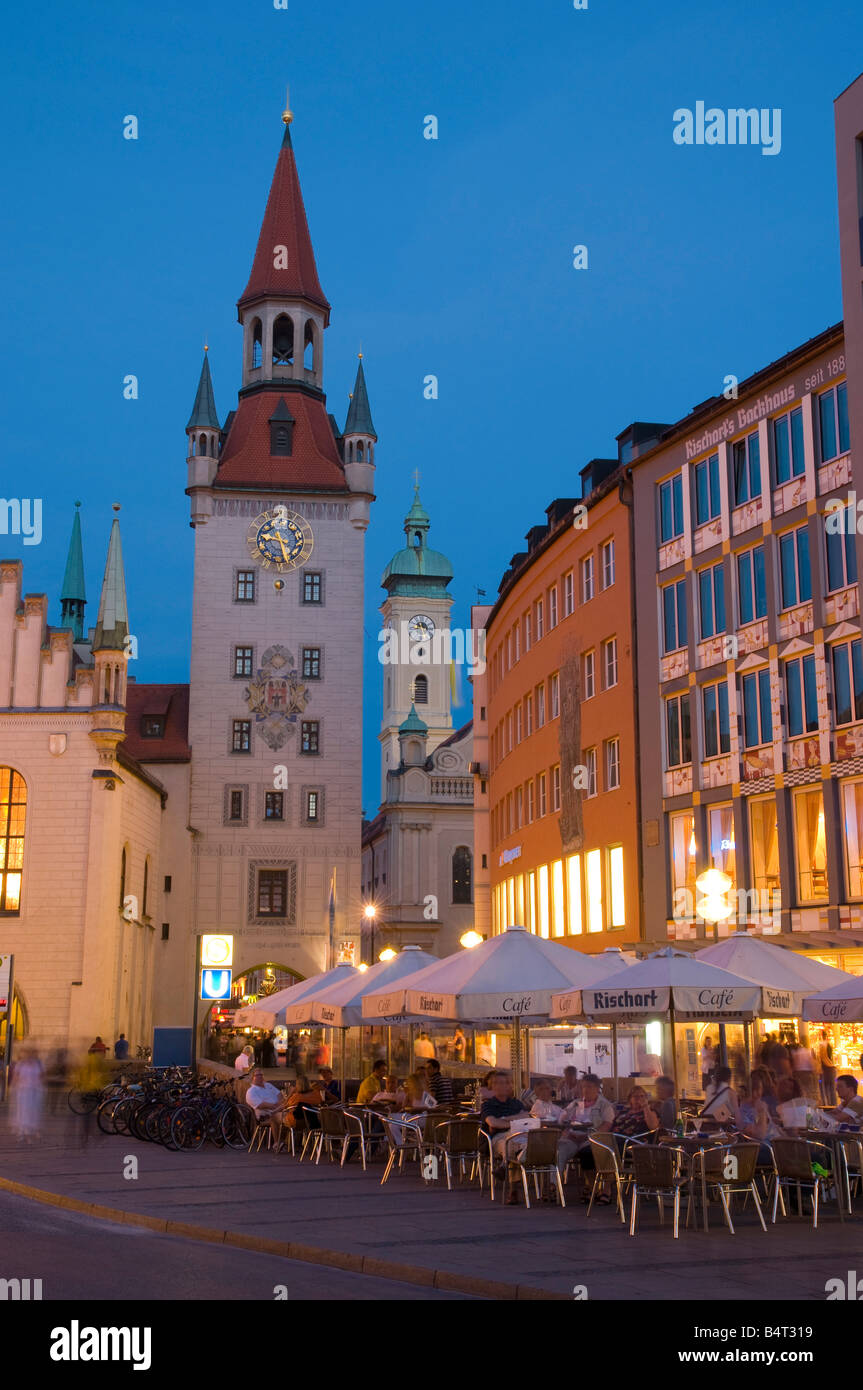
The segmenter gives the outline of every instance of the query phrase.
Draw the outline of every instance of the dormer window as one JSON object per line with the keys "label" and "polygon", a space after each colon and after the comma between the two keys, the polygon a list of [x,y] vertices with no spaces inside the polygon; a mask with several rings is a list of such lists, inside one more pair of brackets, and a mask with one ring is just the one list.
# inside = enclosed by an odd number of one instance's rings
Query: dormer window
{"label": "dormer window", "polygon": [[149,738],[160,738],[164,736],[165,724],[164,716],[143,716],[141,722],[141,731],[142,737]]}
{"label": "dormer window", "polygon": [[295,422],[289,411],[283,397],[270,419],[270,450],[271,456],[291,457],[293,444],[293,427]]}

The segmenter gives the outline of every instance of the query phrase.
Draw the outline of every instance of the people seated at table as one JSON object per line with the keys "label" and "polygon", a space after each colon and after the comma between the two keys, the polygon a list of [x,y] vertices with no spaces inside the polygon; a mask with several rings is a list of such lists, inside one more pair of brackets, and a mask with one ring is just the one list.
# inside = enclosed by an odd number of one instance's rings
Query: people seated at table
{"label": "people seated at table", "polygon": [[370,1103],[374,1095],[382,1089],[386,1070],[386,1063],[383,1058],[375,1061],[370,1074],[361,1081],[356,1099],[356,1103],[360,1105],[366,1105]]}
{"label": "people seated at table", "polygon": [[341,1099],[341,1087],[339,1082],[335,1080],[333,1072],[331,1068],[327,1066],[320,1068],[319,1074],[324,1086],[325,1096],[325,1104],[338,1103]]}
{"label": "people seated at table", "polygon": [[439,1061],[435,1058],[430,1058],[426,1063],[427,1086],[430,1093],[434,1098],[437,1104],[447,1104],[454,1102],[454,1094],[452,1082],[448,1077],[443,1076]]}
{"label": "people seated at table", "polygon": [[798,1129],[803,1127],[802,1121],[805,1110],[802,1089],[798,1081],[791,1075],[779,1077],[776,1086],[777,1107],[776,1112],[778,1121],[786,1131]]}
{"label": "people seated at table", "polygon": [[283,1124],[290,1129],[300,1122],[310,1128],[318,1128],[320,1123],[316,1114],[311,1113],[326,1103],[326,1091],[322,1081],[311,1081],[300,1075],[295,1083],[293,1090],[287,1095],[285,1103],[286,1111]]}
{"label": "people seated at table", "polygon": [[492,1148],[496,1159],[503,1160],[506,1156],[506,1140],[509,1133],[511,1120],[516,1116],[527,1114],[527,1109],[521,1100],[514,1096],[511,1077],[508,1073],[496,1072],[491,1077],[492,1097],[482,1103],[481,1112],[482,1129],[492,1137]]}
{"label": "people seated at table", "polygon": [[622,1136],[635,1137],[656,1134],[660,1127],[659,1117],[654,1109],[645,1089],[640,1086],[634,1086],[630,1092],[627,1101],[616,1106],[612,1128],[613,1132]]}
{"label": "people seated at table", "polygon": [[[601,1092],[601,1083],[596,1076],[589,1074],[581,1080],[582,1097],[574,1101],[561,1112],[561,1120],[571,1126],[562,1134],[558,1147],[558,1166],[561,1172],[565,1172],[566,1164],[578,1154],[582,1170],[593,1168],[593,1159],[589,1144],[590,1133],[610,1133],[614,1126],[615,1106]],[[583,1128],[572,1128],[576,1124]]]}
{"label": "people seated at table", "polygon": [[529,1112],[532,1117],[544,1121],[559,1122],[562,1112],[561,1107],[554,1103],[552,1096],[552,1089],[551,1082],[544,1079],[539,1079],[533,1088],[535,1098]]}
{"label": "people seated at table", "polygon": [[678,1118],[678,1109],[675,1094],[675,1086],[672,1078],[663,1075],[656,1078],[654,1085],[656,1099],[652,1106],[660,1121],[661,1128],[669,1132],[674,1131]]}
{"label": "people seated at table", "polygon": [[253,1074],[252,1081],[246,1091],[245,1102],[253,1111],[258,1121],[269,1120],[274,1142],[278,1142],[281,1126],[286,1117],[286,1109],[287,1101],[285,1095],[271,1083],[265,1082],[261,1069],[256,1069]]}
{"label": "people seated at table", "polygon": [[431,1109],[435,1108],[437,1103],[434,1097],[427,1088],[424,1076],[418,1072],[414,1072],[405,1079],[403,1086],[405,1097],[405,1110]]}
{"label": "people seated at table", "polygon": [[838,1077],[835,1084],[839,1103],[839,1116],[844,1122],[846,1117],[852,1122],[859,1124],[863,1121],[863,1098],[858,1093],[858,1082],[854,1076],[846,1074]]}
{"label": "people seated at table", "polygon": [[770,1070],[764,1066],[758,1066],[752,1070],[750,1078],[751,1084],[757,1076],[760,1081],[762,1089],[762,1098],[772,1117],[776,1119],[777,1103],[775,1078]]}
{"label": "people seated at table", "polygon": [[480,1090],[480,1103],[492,1099],[494,1094],[492,1087],[492,1081],[496,1074],[495,1070],[491,1070],[481,1079]]}
{"label": "people seated at table", "polygon": [[399,1084],[398,1077],[394,1075],[387,1075],[381,1088],[372,1098],[371,1104],[375,1105],[384,1104],[390,1104],[395,1110],[404,1108],[406,1099],[403,1087]]}
{"label": "people seated at table", "polygon": [[569,1105],[580,1098],[580,1090],[581,1084],[578,1079],[577,1069],[573,1066],[568,1066],[564,1068],[562,1081],[557,1089],[557,1099],[562,1107]]}
{"label": "people seated at table", "polygon": [[759,1142],[758,1164],[769,1165],[772,1161],[771,1151],[767,1146],[774,1138],[783,1137],[784,1132],[771,1113],[764,1098],[763,1091],[763,1081],[760,1074],[756,1069],[751,1075],[748,1091],[739,1095],[739,1127],[744,1137]]}
{"label": "people seated at table", "polygon": [[739,1129],[739,1108],[737,1095],[731,1084],[732,1074],[728,1066],[715,1066],[713,1073],[713,1080],[708,1087],[705,1102],[699,1114],[699,1118],[706,1119],[720,1123],[734,1123]]}

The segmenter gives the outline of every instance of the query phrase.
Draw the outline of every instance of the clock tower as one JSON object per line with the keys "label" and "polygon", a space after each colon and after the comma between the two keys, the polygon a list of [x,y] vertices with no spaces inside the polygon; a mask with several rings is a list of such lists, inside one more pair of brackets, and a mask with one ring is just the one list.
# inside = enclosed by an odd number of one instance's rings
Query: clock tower
{"label": "clock tower", "polygon": [[448,625],[453,599],[446,589],[454,574],[448,558],[428,546],[430,519],[421,502],[418,482],[414,489],[414,499],[404,523],[406,544],[388,564],[380,582],[388,594],[381,606],[384,636],[379,653],[383,666],[383,710],[380,737],[382,748],[382,802],[387,799],[387,774],[398,767],[402,758],[400,730],[413,711],[426,728],[425,747],[427,756],[452,734],[452,667],[453,642]]}
{"label": "clock tower", "polygon": [[291,974],[305,977],[334,964],[340,942],[354,931],[360,913],[361,735],[364,545],[374,484],[373,435],[364,378],[362,418],[351,421],[350,449],[327,407],[323,386],[323,348],[331,309],[319,281],[291,140],[292,112],[284,112],[285,129],[249,279],[237,306],[243,345],[237,406],[220,425],[206,355],[187,432],[188,492],[195,543],[189,734],[192,756],[188,823],[192,833],[191,916],[187,952],[192,961],[196,933],[234,934],[234,977],[259,969],[287,983]]}

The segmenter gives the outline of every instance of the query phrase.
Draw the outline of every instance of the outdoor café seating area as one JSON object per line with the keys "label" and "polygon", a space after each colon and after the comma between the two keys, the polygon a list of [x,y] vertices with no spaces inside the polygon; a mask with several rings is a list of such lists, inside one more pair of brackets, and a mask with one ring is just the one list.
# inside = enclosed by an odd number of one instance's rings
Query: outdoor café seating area
{"label": "outdoor caf\u00e9 seating area", "polygon": [[[290,1081],[281,1092],[256,1073],[248,1090],[251,1162],[263,1152],[285,1164],[354,1165],[383,1188],[412,1174],[430,1195],[473,1188],[481,1199],[500,1206],[585,1208],[589,1219],[624,1223],[634,1238],[648,1223],[668,1226],[671,1237],[751,1226],[765,1236],[781,1221],[850,1222],[860,1216],[863,1181],[863,1105],[854,1075],[837,1076],[826,1027],[807,1042],[806,1026],[829,1019],[839,998],[849,1017],[863,1017],[863,980],[742,933],[694,954],[668,948],[639,959],[617,951],[589,957],[514,927],[475,948],[440,961],[413,947],[361,974],[343,965],[247,1011],[250,1024],[330,1027],[342,1067]],[[507,1032],[507,1062],[468,1082],[414,1042],[415,1027],[428,1027],[431,1019]],[[558,1077],[531,1069],[526,1030],[567,1024],[610,1030],[611,1045],[595,1052],[610,1062],[610,1076],[568,1065]],[[410,1075],[391,1075],[390,1058],[377,1060],[355,1091],[345,1068],[347,1034],[371,1023],[410,1030]],[[646,1075],[619,1076],[618,1030],[640,1028],[659,1048]],[[717,1043],[702,1045],[693,1063],[691,1039],[709,1025]],[[732,1030],[741,1038],[736,1069],[728,1066]]]}

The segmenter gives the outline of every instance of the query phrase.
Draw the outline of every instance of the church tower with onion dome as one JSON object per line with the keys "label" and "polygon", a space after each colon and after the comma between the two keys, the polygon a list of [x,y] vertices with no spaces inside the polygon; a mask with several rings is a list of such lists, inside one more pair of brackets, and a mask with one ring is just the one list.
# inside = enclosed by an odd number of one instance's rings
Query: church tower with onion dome
{"label": "church tower with onion dome", "polygon": [[206,354],[186,432],[188,492],[195,544],[189,736],[192,753],[189,822],[193,834],[190,926],[178,970],[193,978],[196,934],[229,933],[235,937],[234,975],[272,965],[280,979],[314,974],[334,962],[360,911],[361,763],[363,656],[364,541],[374,489],[376,442],[362,367],[344,435],[328,411],[324,385],[324,349],[331,308],[319,279],[292,143],[292,112],[283,112],[284,133],[247,283],[237,304],[242,336],[236,405],[221,424]]}

